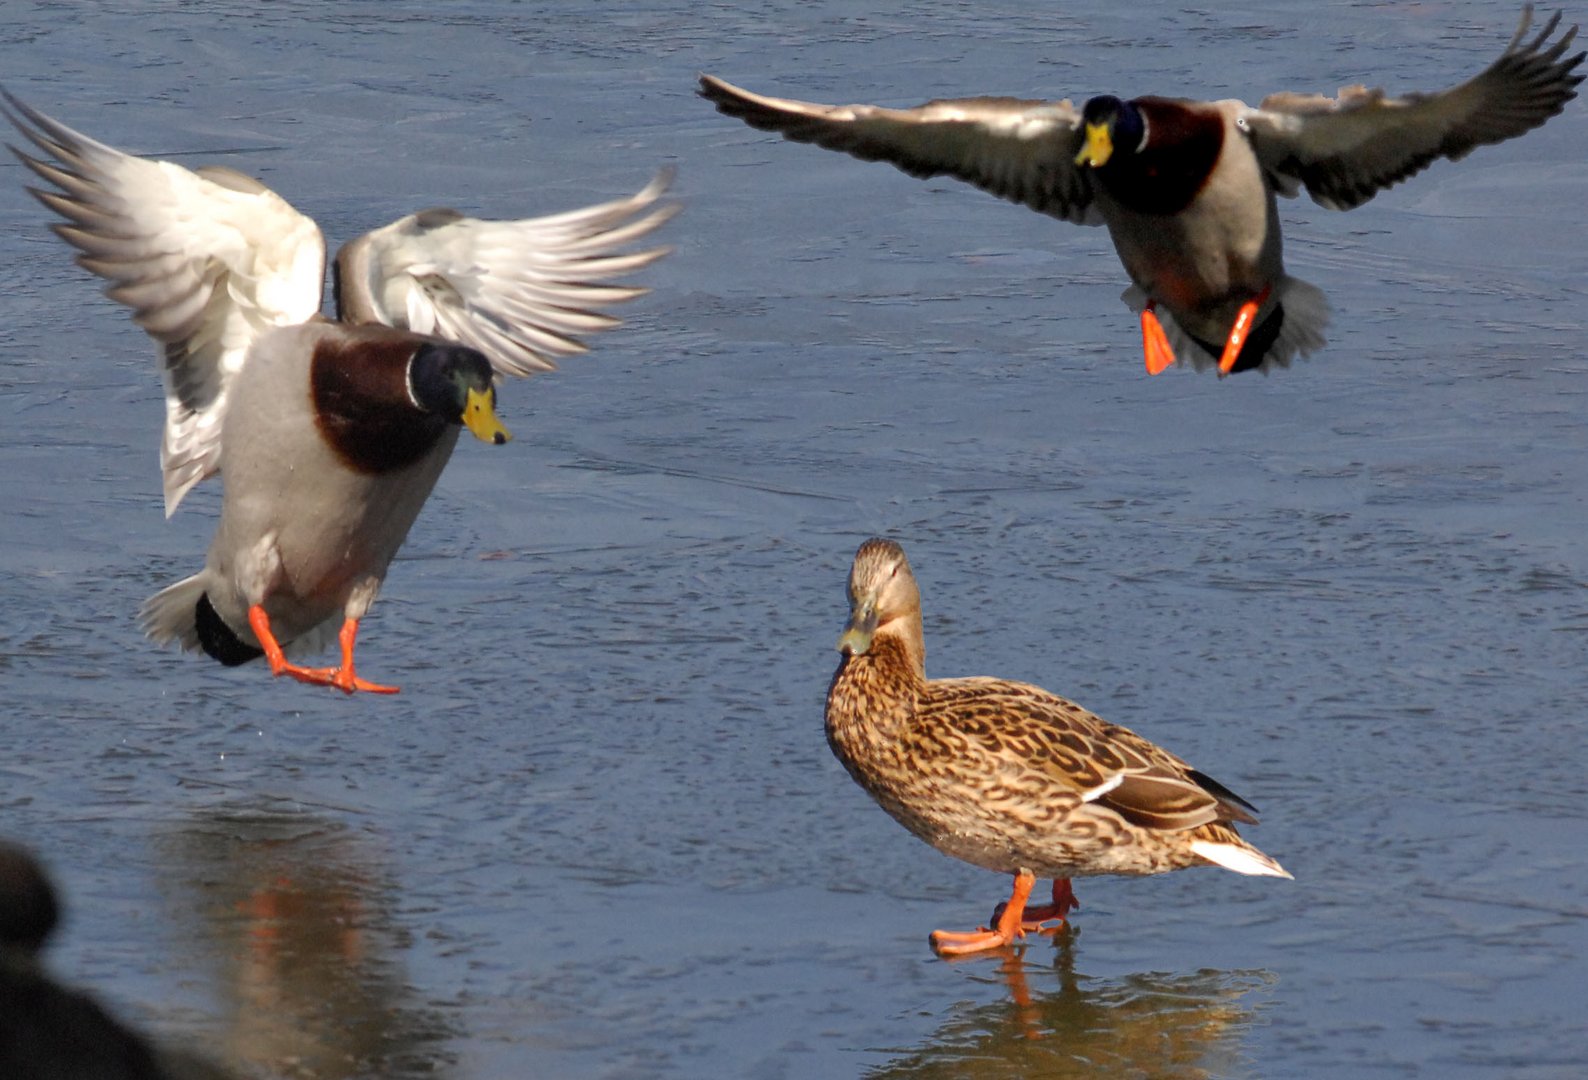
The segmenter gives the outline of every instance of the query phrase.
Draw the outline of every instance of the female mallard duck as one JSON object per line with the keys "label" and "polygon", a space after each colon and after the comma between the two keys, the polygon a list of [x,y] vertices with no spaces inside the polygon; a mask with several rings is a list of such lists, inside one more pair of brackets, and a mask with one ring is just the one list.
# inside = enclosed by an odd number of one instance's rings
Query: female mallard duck
{"label": "female mallard duck", "polygon": [[[1243,874],[1291,877],[1280,865],[1238,836],[1234,822],[1256,823],[1254,807],[1185,762],[1143,738],[1037,686],[991,678],[926,679],[919,591],[903,549],[893,541],[873,538],[860,545],[848,583],[852,615],[837,645],[843,656],[828,693],[825,722],[829,745],[851,775],[893,817],[932,847],[983,868],[1015,875],[1014,892],[991,928],[969,933],[934,932],[932,946],[948,956],[1007,945],[1043,919],[1063,918],[1075,903],[1068,878],[1096,874],[1147,875],[1199,865],[1218,865]],[[1054,878],[1053,905],[1033,910],[1025,905],[1037,876]]]}
{"label": "female mallard duck", "polygon": [[[1445,92],[1388,99],[1382,91],[1348,87],[1332,100],[1319,95],[1274,94],[1255,109],[1237,100],[1206,102],[1158,97],[1094,97],[1078,112],[1070,103],[990,97],[934,101],[914,109],[825,105],[760,96],[705,75],[699,91],[722,112],[788,138],[891,163],[916,178],[949,175],[1058,219],[1106,226],[1133,285],[1123,299],[1140,313],[1148,371],[1155,375],[1178,358],[1200,369],[1215,361],[1221,373],[1282,365],[1321,346],[1329,309],[1321,291],[1284,273],[1276,194],[1294,197],[1303,185],[1315,201],[1334,210],[1352,208],[1442,156],[1458,161],[1475,147],[1519,136],[1560,112],[1584,76],[1572,74],[1585,54],[1562,58],[1577,28],[1546,44],[1561,18],[1557,13],[1533,40],[1522,43],[1532,16],[1530,6],[1502,56],[1476,77]],[[1153,312],[1160,306],[1170,317],[1168,331]]]}
{"label": "female mallard duck", "polygon": [[[669,182],[664,174],[630,198],[536,219],[485,222],[445,209],[412,214],[345,245],[335,263],[337,322],[319,316],[327,250],[317,225],[263,185],[226,167],[198,169],[131,156],[74,131],[6,94],[12,123],[53,162],[12,149],[27,167],[57,190],[29,190],[66,220],[53,230],[82,252],[77,262],[113,283],[107,294],[128,306],[161,350],[168,412],[161,455],[167,516],[194,484],[219,471],[224,487],[220,521],[203,570],[150,598],[141,615],[150,638],[204,651],[228,666],[265,656],[273,673],[350,691],[396,691],[356,677],[353,656],[358,625],[453,449],[462,425],[486,442],[501,444],[509,437],[495,416],[495,378],[553,370],[555,358],[585,351],[576,334],[612,327],[618,320],[588,309],[641,295],[643,289],[596,284],[648,265],[666,250],[619,251],[671,217],[676,207],[655,205]],[[337,668],[301,667],[283,654],[322,648],[339,624],[341,663]]]}

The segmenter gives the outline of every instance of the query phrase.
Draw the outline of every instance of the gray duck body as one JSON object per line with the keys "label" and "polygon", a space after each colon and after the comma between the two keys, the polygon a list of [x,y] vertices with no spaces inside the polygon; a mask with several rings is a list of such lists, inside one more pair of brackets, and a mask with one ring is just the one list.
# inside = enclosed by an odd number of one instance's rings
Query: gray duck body
{"label": "gray duck body", "polygon": [[462,427],[437,415],[421,411],[410,399],[406,371],[410,358],[428,339],[403,330],[316,321],[264,331],[236,379],[221,451],[222,509],[202,571],[153,597],[145,607],[144,621],[158,641],[174,636],[190,649],[201,644],[195,612],[201,594],[224,624],[244,645],[259,648],[247,618],[250,605],[262,604],[279,641],[294,653],[318,650],[344,617],[361,618],[376,596],[387,571],[454,450]]}

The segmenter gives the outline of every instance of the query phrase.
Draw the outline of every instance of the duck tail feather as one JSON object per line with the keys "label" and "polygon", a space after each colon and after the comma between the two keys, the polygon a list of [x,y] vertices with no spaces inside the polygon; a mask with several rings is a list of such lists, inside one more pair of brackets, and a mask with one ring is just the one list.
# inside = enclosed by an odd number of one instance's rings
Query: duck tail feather
{"label": "duck tail feather", "polygon": [[1284,311],[1284,323],[1264,362],[1276,361],[1287,367],[1292,357],[1304,358],[1323,347],[1327,343],[1323,331],[1330,320],[1331,308],[1324,292],[1310,283],[1287,275],[1280,280],[1276,289],[1279,302]]}
{"label": "duck tail feather", "polygon": [[1190,846],[1192,852],[1212,863],[1241,874],[1260,876],[1271,876],[1289,879],[1294,877],[1274,860],[1250,845],[1202,839],[1192,840]]}
{"label": "duck tail feather", "polygon": [[139,617],[140,624],[147,636],[160,645],[178,643],[183,650],[192,651],[201,648],[197,622],[197,607],[206,590],[205,574],[200,573],[177,582],[149,598],[140,608]]}

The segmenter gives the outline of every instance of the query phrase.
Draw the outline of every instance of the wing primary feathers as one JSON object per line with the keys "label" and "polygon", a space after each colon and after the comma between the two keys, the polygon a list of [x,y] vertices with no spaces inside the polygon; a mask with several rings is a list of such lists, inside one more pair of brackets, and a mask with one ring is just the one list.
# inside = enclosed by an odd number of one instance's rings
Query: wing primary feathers
{"label": "wing primary feathers", "polygon": [[1252,824],[1258,824],[1257,808],[1217,781],[1196,769],[1188,769],[1186,776],[1211,795],[1225,807],[1231,820]]}
{"label": "wing primary feathers", "polygon": [[588,347],[574,335],[614,328],[620,320],[596,308],[634,299],[648,291],[640,286],[603,284],[649,266],[670,252],[666,246],[628,252],[622,249],[660,228],[680,210],[678,202],[658,203],[670,185],[674,171],[665,167],[637,193],[623,198],[542,217],[507,221],[474,219],[449,209],[432,209],[408,216],[345,245],[335,261],[338,318],[353,323],[375,323],[445,336],[484,351],[499,375],[523,376],[554,369],[557,359],[586,352]]}

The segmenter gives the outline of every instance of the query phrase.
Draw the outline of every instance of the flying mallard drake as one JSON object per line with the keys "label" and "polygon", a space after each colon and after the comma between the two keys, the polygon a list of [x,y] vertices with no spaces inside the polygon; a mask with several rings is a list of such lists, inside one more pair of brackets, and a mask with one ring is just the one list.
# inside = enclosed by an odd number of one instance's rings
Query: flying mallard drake
{"label": "flying mallard drake", "polygon": [[1338,97],[1276,93],[1254,108],[1237,100],[1206,102],[1160,97],[1094,97],[1079,111],[1069,102],[990,97],[935,101],[911,109],[824,105],[757,95],[706,75],[699,91],[723,113],[794,140],[890,163],[918,179],[946,174],[1061,220],[1106,226],[1133,285],[1123,299],[1140,313],[1147,367],[1155,375],[1179,358],[1199,369],[1216,362],[1221,373],[1282,365],[1321,346],[1329,308],[1320,290],[1284,273],[1276,194],[1295,197],[1302,186],[1323,207],[1349,210],[1443,156],[1457,161],[1476,147],[1520,136],[1560,112],[1584,76],[1573,74],[1585,54],[1564,57],[1577,27],[1550,43],[1561,16],[1557,13],[1529,42],[1523,40],[1531,21],[1530,5],[1505,52],[1481,74],[1447,91],[1394,98],[1360,86],[1341,90]]}
{"label": "flying mallard drake", "polygon": [[[495,415],[495,379],[552,370],[556,358],[586,351],[576,335],[613,327],[618,321],[593,309],[640,295],[646,290],[601,283],[651,264],[667,250],[620,251],[670,218],[677,206],[657,203],[669,182],[665,173],[629,198],[540,218],[490,222],[435,208],[405,217],[343,246],[335,262],[337,322],[321,317],[326,246],[317,225],[261,183],[227,167],[198,168],[131,156],[80,134],[6,94],[9,120],[48,160],[11,148],[24,164],[55,189],[30,191],[63,219],[53,230],[79,251],[78,264],[113,283],[106,293],[129,308],[160,349],[168,412],[161,453],[167,516],[198,481],[219,472],[224,482],[220,520],[202,571],[151,597],[140,614],[151,639],[203,651],[230,666],[264,655],[274,673],[345,690],[396,691],[357,677],[353,657],[357,627],[465,427],[486,443],[504,444],[509,436]],[[322,648],[336,631],[342,660],[337,668],[302,667],[284,655]]]}
{"label": "flying mallard drake", "polygon": [[[987,869],[1015,875],[1014,892],[988,929],[968,933],[934,932],[931,943],[940,954],[955,955],[1007,945],[1046,919],[1062,918],[1076,905],[1069,878],[1097,874],[1147,875],[1199,865],[1218,865],[1242,874],[1291,877],[1280,865],[1237,835],[1235,822],[1256,823],[1255,809],[1232,792],[1157,745],[1037,686],[993,678],[926,679],[920,593],[902,547],[875,537],[859,546],[849,577],[850,619],[837,645],[843,656],[828,693],[824,723],[830,747],[855,781],[908,830],[944,853]],[[1054,878],[1053,905],[1032,909],[1026,904],[1037,876]]]}

